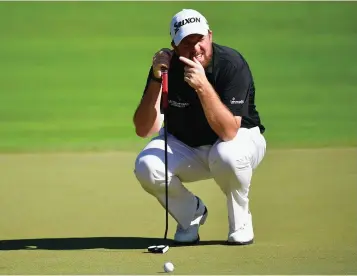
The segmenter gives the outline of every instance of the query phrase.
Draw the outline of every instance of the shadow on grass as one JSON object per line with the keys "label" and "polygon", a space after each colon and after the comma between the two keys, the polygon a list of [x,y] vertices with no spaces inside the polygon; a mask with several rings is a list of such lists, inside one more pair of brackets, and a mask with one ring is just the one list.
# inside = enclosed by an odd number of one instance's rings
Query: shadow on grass
{"label": "shadow on grass", "polygon": [[[167,244],[171,247],[179,247],[183,245],[175,245],[172,239],[165,240],[158,238],[136,237],[85,237],[83,238],[48,238],[28,239],[6,240],[0,240],[0,251],[15,250],[70,250],[93,249],[147,249],[148,246],[154,245]],[[211,245],[222,245],[226,243],[223,241],[202,241],[196,246]]]}

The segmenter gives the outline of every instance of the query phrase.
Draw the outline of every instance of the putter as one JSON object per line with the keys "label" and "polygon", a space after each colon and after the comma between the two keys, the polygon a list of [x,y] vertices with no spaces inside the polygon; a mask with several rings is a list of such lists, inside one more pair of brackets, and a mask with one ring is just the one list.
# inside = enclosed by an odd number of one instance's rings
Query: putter
{"label": "putter", "polygon": [[166,223],[165,228],[164,240],[166,244],[160,245],[153,245],[148,247],[148,251],[152,253],[161,253],[161,254],[165,253],[169,250],[169,246],[166,241],[167,241],[168,225],[168,169],[167,146],[167,118],[166,114],[168,105],[168,72],[167,68],[163,67],[161,68],[162,78],[162,101],[164,113],[164,130],[165,152],[165,200],[166,202],[165,207],[166,205],[165,212],[166,217],[165,219]]}

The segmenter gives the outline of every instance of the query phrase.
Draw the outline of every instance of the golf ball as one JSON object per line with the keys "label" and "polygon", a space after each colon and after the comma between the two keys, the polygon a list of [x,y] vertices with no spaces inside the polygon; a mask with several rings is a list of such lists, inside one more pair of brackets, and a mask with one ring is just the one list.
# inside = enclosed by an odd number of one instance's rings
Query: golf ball
{"label": "golf ball", "polygon": [[166,262],[164,265],[164,271],[166,272],[170,272],[174,271],[174,265],[170,262]]}

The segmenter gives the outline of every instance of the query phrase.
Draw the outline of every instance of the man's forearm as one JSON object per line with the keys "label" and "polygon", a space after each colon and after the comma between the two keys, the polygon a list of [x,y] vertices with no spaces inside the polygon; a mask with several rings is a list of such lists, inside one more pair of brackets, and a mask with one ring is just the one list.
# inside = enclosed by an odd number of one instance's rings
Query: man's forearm
{"label": "man's forearm", "polygon": [[228,109],[221,101],[219,97],[213,87],[208,83],[204,86],[196,90],[200,100],[206,117],[211,127],[216,133],[223,141],[227,141],[232,139],[236,136],[239,126],[233,115]]}
{"label": "man's forearm", "polygon": [[154,81],[151,81],[145,94],[143,98],[134,115],[134,122],[137,135],[141,137],[146,137],[157,131],[159,127],[160,113],[161,89],[161,84]]}

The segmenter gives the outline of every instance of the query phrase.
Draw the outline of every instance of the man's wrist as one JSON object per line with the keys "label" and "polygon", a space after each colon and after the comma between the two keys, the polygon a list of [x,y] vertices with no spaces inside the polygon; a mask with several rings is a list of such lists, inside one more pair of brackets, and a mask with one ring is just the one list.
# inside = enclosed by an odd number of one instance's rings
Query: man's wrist
{"label": "man's wrist", "polygon": [[158,78],[153,75],[151,75],[151,80],[152,80],[161,84],[162,82],[162,78]]}
{"label": "man's wrist", "polygon": [[196,87],[195,91],[197,92],[195,93],[201,94],[205,94],[205,91],[206,93],[209,89],[210,85],[210,83],[208,82],[204,84],[197,87]]}

